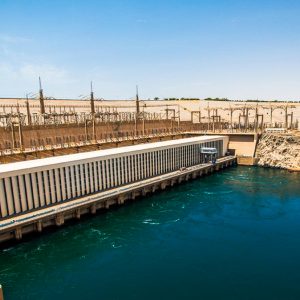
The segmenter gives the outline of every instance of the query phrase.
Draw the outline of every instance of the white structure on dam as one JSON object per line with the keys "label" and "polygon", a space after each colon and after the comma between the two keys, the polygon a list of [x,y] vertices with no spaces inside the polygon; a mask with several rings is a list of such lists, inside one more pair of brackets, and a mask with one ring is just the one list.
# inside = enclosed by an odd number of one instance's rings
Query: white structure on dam
{"label": "white structure on dam", "polygon": [[217,158],[225,155],[228,143],[228,136],[202,136],[198,137],[123,147],[47,158],[0,165],[0,219],[11,217],[32,211],[74,200],[91,194],[95,194],[103,191],[164,174],[178,170],[182,168],[200,164],[204,162],[206,154],[201,153],[201,147],[211,147],[217,149]]}

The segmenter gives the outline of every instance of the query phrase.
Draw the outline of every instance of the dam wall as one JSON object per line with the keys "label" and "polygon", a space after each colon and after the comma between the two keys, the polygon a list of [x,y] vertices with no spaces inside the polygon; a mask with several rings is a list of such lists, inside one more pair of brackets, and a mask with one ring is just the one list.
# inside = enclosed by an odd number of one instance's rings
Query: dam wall
{"label": "dam wall", "polygon": [[62,202],[58,205],[54,207],[47,207],[39,211],[35,211],[9,219],[0,221],[0,243],[6,242],[12,240],[21,240],[23,236],[32,233],[40,233],[46,228],[55,226],[58,227],[64,225],[68,220],[75,219],[79,220],[82,215],[91,214],[95,214],[99,211],[104,211],[115,206],[122,205],[126,202],[145,197],[148,195],[175,185],[220,171],[228,167],[236,165],[236,157],[230,156],[218,159],[215,163],[206,163],[193,166],[151,178],[99,193],[80,198],[71,202]]}

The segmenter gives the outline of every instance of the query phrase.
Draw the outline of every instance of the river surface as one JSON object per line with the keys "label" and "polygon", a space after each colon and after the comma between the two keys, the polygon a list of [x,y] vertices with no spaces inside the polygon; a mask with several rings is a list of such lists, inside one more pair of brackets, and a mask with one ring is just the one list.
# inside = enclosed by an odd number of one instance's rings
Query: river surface
{"label": "river surface", "polygon": [[22,243],[0,250],[0,283],[4,286],[5,300],[36,299],[70,299],[74,300],[107,299],[254,299],[287,300],[300,298],[300,174],[294,174],[284,171],[258,168],[236,167],[177,186],[102,214],[97,215],[33,238],[28,239]]}

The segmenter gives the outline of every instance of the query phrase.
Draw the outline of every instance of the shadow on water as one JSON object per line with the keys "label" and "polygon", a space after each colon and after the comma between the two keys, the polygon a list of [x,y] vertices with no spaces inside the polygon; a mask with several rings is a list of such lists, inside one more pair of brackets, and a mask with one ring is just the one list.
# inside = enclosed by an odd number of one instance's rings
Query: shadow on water
{"label": "shadow on water", "polygon": [[23,243],[12,245],[0,251],[0,281],[5,289],[6,299],[151,299],[155,298],[174,299],[299,299],[300,295],[299,279],[300,219],[300,175],[278,170],[244,167],[230,169],[180,185],[115,209],[86,218],[80,222],[73,222],[58,230],[49,230],[46,235],[30,237]]}

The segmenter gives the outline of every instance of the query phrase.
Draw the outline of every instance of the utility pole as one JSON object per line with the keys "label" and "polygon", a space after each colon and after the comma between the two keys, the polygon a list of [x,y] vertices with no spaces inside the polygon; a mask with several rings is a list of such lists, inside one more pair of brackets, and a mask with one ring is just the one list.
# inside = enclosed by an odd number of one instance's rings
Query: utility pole
{"label": "utility pole", "polygon": [[136,86],[136,106],[135,121],[135,136],[137,135],[138,127],[138,122],[140,110],[139,107],[139,101],[138,86]]}
{"label": "utility pole", "polygon": [[40,112],[41,114],[45,114],[45,110],[44,99],[42,86],[41,82],[41,78],[39,76],[39,92],[40,108]]}
{"label": "utility pole", "polygon": [[95,140],[96,140],[95,127],[95,113],[94,96],[93,87],[93,83],[91,80],[91,86],[90,101],[91,107],[92,123],[92,132],[93,130],[92,135],[93,135],[92,139]]}
{"label": "utility pole", "polygon": [[139,90],[138,92],[138,86],[136,86],[136,113],[138,116],[140,112],[139,103],[139,92],[138,94]]}
{"label": "utility pole", "polygon": [[93,86],[93,83],[91,80],[91,91],[90,96],[91,112],[93,114],[95,114],[94,98]]}
{"label": "utility pole", "polygon": [[31,125],[32,124],[31,117],[29,102],[28,98],[28,94],[26,94],[26,105],[27,115],[28,125]]}

